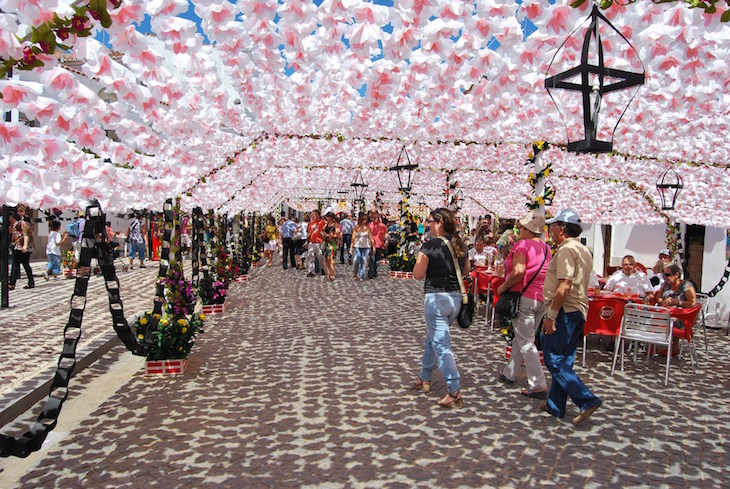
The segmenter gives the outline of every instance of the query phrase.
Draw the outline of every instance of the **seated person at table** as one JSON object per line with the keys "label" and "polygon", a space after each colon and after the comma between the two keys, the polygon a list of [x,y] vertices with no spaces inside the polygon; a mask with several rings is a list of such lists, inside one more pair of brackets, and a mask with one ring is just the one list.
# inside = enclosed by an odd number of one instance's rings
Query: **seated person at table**
{"label": "seated person at table", "polygon": [[472,267],[477,266],[486,266],[491,261],[489,256],[485,249],[484,242],[482,238],[477,238],[474,243],[474,247],[469,250],[468,254],[468,258]]}
{"label": "seated person at table", "polygon": [[661,289],[646,299],[645,302],[651,303],[655,303],[660,306],[682,307],[689,308],[696,305],[696,292],[694,287],[690,281],[681,278],[681,268],[676,264],[669,264],[664,269],[665,281]]}
{"label": "seated person at table", "polygon": [[654,275],[649,279],[653,287],[655,292],[659,291],[664,283],[664,279],[663,268],[671,264],[671,255],[669,249],[664,249],[659,252],[658,260],[653,268]]}
{"label": "seated person at table", "polygon": [[636,294],[643,298],[648,294],[653,292],[653,288],[646,275],[642,272],[636,271],[636,263],[634,257],[630,255],[625,255],[622,260],[622,268],[610,276],[603,290],[608,291],[612,291],[621,294]]}

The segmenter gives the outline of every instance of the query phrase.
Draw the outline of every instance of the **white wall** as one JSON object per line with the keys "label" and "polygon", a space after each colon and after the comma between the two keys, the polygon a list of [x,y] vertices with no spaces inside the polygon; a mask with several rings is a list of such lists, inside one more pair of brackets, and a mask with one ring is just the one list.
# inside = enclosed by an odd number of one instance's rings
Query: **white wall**
{"label": "white wall", "polygon": [[[726,230],[723,228],[714,228],[706,227],[705,234],[702,279],[701,288],[703,292],[709,292],[716,286],[722,277],[728,262],[726,255]],[[717,316],[711,316],[711,319],[717,318],[724,324],[726,324],[730,315],[730,283],[727,283],[723,288],[715,297],[710,299],[708,310],[711,314],[716,312]]]}
{"label": "white wall", "polygon": [[648,269],[653,267],[658,258],[658,252],[666,247],[666,225],[614,225],[612,228],[612,241],[610,263],[611,266],[620,266],[622,257],[629,254],[634,256],[637,262],[641,263]]}

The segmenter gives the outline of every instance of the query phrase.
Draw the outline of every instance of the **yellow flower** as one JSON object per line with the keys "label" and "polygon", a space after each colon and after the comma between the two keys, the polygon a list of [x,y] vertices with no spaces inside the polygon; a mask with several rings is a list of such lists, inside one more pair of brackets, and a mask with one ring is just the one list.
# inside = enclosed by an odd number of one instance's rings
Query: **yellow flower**
{"label": "yellow flower", "polygon": [[545,201],[543,197],[542,196],[538,196],[535,200],[536,203],[542,205],[546,204],[545,203]]}
{"label": "yellow flower", "polygon": [[502,329],[501,332],[502,335],[504,335],[508,334],[508,330],[506,329]]}
{"label": "yellow flower", "polygon": [[161,314],[154,314],[154,317],[159,320],[161,318]]}
{"label": "yellow flower", "polygon": [[162,326],[166,326],[167,324],[167,319],[163,319],[160,321],[160,325]]}
{"label": "yellow flower", "polygon": [[140,317],[140,323],[141,325],[145,325],[149,322],[148,321],[146,317],[142,317],[141,319]]}
{"label": "yellow flower", "polygon": [[138,338],[139,340],[143,340],[144,339],[144,335],[142,334],[138,334]]}
{"label": "yellow flower", "polygon": [[178,350],[181,351],[183,350],[182,346],[180,346]]}
{"label": "yellow flower", "polygon": [[202,321],[205,321],[206,319],[206,318],[204,314],[200,314],[200,316],[199,316]]}
{"label": "yellow flower", "polygon": [[178,323],[179,324],[184,326],[188,324],[188,321],[186,319],[182,318],[177,321]]}
{"label": "yellow flower", "polygon": [[184,335],[187,331],[187,328],[185,327],[184,326],[181,330],[181,331]]}

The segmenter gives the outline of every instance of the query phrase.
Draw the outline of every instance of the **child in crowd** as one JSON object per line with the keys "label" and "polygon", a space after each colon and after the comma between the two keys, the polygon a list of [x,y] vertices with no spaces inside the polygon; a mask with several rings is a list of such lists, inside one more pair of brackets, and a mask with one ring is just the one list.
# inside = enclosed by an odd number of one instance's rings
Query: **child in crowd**
{"label": "child in crowd", "polygon": [[46,250],[48,261],[46,268],[43,273],[43,277],[47,282],[52,274],[56,280],[61,273],[61,255],[60,246],[66,239],[68,235],[65,231],[62,236],[59,232],[61,225],[59,221],[53,220],[50,224],[50,230]]}

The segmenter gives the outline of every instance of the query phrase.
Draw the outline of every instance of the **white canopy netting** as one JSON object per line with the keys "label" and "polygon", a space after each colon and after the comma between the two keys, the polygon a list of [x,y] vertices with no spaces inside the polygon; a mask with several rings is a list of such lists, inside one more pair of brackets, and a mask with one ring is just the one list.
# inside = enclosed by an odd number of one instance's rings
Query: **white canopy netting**
{"label": "white canopy netting", "polygon": [[[680,4],[641,2],[625,7],[615,4],[603,13],[636,50],[603,26],[605,65],[646,74],[646,83],[638,89],[607,94],[602,101],[599,139],[610,140],[616,121],[624,114],[613,136],[614,152],[597,155],[570,153],[564,148],[568,138],[581,137],[583,110],[579,99],[553,89],[559,112],[544,87],[545,76],[578,64],[584,27],[571,34],[587,18],[591,5],[571,9],[568,1],[506,0],[404,0],[382,5],[355,0],[317,2],[253,0],[126,0],[106,3],[112,24],[105,29],[93,18],[75,28],[92,28],[92,36],[61,38],[55,30],[56,41],[72,48],[65,54],[35,54],[43,64],[31,71],[14,70],[12,78],[0,81],[0,109],[20,114],[20,119],[0,122],[1,203],[25,203],[45,209],[80,207],[86,199],[97,198],[105,209],[160,208],[165,198],[182,195],[185,209],[197,205],[225,212],[270,211],[282,201],[339,197],[361,170],[366,186],[365,201],[372,202],[377,191],[388,204],[401,200],[396,175],[388,170],[404,144],[419,167],[413,182],[412,199],[433,206],[443,204],[447,170],[463,191],[462,211],[472,215],[521,216],[530,197],[528,160],[534,141],[546,140],[552,145],[542,158],[553,166],[548,182],[556,191],[553,208],[572,206],[590,223],[660,223],[668,219],[719,227],[730,226],[728,120],[730,113],[730,27],[720,22],[722,7],[713,15]],[[58,19],[73,19],[76,7],[98,6],[100,2],[61,0],[0,0],[0,58],[24,59],[33,34]],[[684,187],[677,208],[662,215],[657,209],[656,181],[670,167],[683,177]],[[189,3],[200,20],[190,20]]]}

